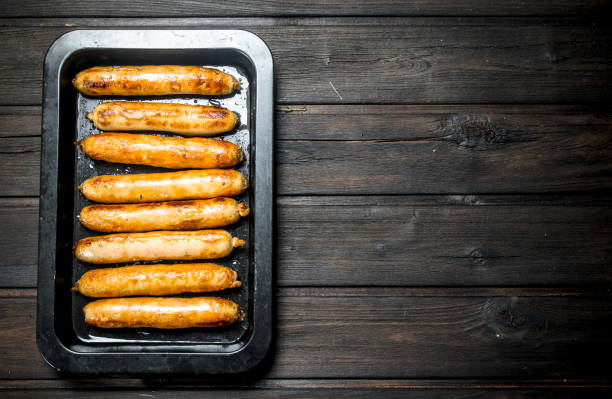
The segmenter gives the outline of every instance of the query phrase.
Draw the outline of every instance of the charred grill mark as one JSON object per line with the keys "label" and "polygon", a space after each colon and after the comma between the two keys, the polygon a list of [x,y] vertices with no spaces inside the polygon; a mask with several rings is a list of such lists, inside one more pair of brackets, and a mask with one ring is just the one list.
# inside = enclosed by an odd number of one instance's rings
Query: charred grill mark
{"label": "charred grill mark", "polygon": [[202,218],[197,218],[199,219],[188,220],[184,220],[179,223],[175,224],[173,227],[179,230],[193,230],[201,228],[203,220]]}
{"label": "charred grill mark", "polygon": [[205,113],[201,115],[205,117],[207,116],[214,119],[222,119],[228,116],[229,114],[230,113],[226,110],[216,109],[218,110],[212,110]]}
{"label": "charred grill mark", "polygon": [[127,80],[122,80],[121,84],[120,85],[122,89],[130,91],[136,91],[141,90],[142,86],[139,82],[130,80],[129,79]]}
{"label": "charred grill mark", "polygon": [[226,123],[224,121],[218,120],[216,120],[209,123],[210,128],[211,127],[218,128],[224,127]]}
{"label": "charred grill mark", "polygon": [[111,204],[107,205],[91,205],[87,207],[88,210],[93,212],[104,211],[104,210],[111,211],[121,211],[124,209],[124,205],[120,205]]}
{"label": "charred grill mark", "polygon": [[217,76],[213,78],[205,75],[197,75],[194,80],[194,84],[196,88],[203,89],[209,89],[216,93],[220,93],[223,89],[223,82],[221,78]]}
{"label": "charred grill mark", "polygon": [[101,89],[109,87],[109,82],[102,80],[89,80],[85,79],[83,82],[83,87],[93,89]]}

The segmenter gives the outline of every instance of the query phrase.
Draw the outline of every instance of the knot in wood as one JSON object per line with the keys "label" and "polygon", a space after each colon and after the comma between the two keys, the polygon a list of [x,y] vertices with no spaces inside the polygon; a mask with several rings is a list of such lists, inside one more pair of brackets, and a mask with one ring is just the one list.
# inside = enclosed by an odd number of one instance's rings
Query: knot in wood
{"label": "knot in wood", "polygon": [[504,143],[506,134],[505,130],[494,125],[487,116],[455,116],[449,122],[447,129],[450,127],[449,138],[457,144],[462,147],[479,150],[485,150],[490,149],[496,145]]}
{"label": "knot in wood", "polygon": [[473,266],[482,266],[486,264],[487,262],[487,256],[485,255],[486,251],[482,249],[477,248],[477,249],[472,250],[469,256],[470,256],[470,260]]}
{"label": "knot in wood", "polygon": [[515,297],[500,297],[488,299],[483,308],[483,318],[489,328],[492,330],[496,337],[512,337],[522,339],[526,334],[537,336],[546,329],[547,323],[540,313],[535,309],[531,308],[528,300]]}
{"label": "knot in wood", "polygon": [[478,196],[474,195],[465,195],[463,198],[463,203],[466,205],[478,205],[480,204],[480,200]]}
{"label": "knot in wood", "polygon": [[375,244],[376,251],[380,251],[382,252],[386,251],[386,245],[383,243],[379,243]]}

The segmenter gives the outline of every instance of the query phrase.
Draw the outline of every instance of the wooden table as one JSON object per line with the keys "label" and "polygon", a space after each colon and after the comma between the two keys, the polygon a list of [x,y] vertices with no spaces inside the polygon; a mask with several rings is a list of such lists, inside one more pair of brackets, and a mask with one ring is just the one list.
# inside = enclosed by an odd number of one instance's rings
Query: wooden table
{"label": "wooden table", "polygon": [[[0,216],[0,388],[2,397],[39,397],[45,393],[63,397],[182,397],[205,392],[211,397],[460,397],[560,397],[610,394],[612,342],[612,189],[612,28],[605,16],[610,9],[604,0],[534,2],[512,1],[337,1],[311,0],[287,2],[229,0],[223,3],[131,0],[59,2],[6,0],[0,3]],[[35,325],[42,64],[46,49],[62,32],[91,28],[235,28],[253,31],[265,40],[273,53],[276,71],[276,199],[277,221],[275,340],[270,356],[257,372],[235,378],[198,378],[80,377],[60,375],[42,361],[35,344]]]}

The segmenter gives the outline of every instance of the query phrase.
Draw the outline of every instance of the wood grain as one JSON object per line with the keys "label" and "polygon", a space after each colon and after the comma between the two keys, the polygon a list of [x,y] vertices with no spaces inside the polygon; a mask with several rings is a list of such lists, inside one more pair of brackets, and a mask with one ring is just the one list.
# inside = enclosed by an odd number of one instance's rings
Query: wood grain
{"label": "wood grain", "polygon": [[[502,399],[515,398],[539,398],[550,399],[573,398],[608,398],[610,393],[608,389],[601,388],[589,389],[565,389],[561,388],[553,389],[474,389],[466,388],[449,390],[445,389],[429,389],[425,390],[409,388],[394,388],[383,389],[361,388],[354,391],[350,385],[342,388],[321,389],[317,388],[285,389],[272,389],[258,388],[254,390],[222,389],[216,388],[205,393],[199,390],[154,390],[118,391],[105,389],[98,391],[84,391],[74,390],[53,392],[53,398],[106,398],[110,396],[117,399],[130,398],[169,398],[200,397],[204,394],[206,398],[233,398],[237,399],[248,398],[306,398],[319,397],[350,398],[418,398],[428,399],[453,397],[462,399],[469,398],[473,399],[484,398]],[[3,397],[8,399],[15,398],[39,398],[49,394],[49,391],[35,390],[14,390],[3,392]]]}
{"label": "wood grain", "polygon": [[0,259],[0,287],[27,287],[36,285],[38,250],[38,199],[0,199],[0,222],[1,228],[0,251],[2,255]]}
{"label": "wood grain", "polygon": [[[611,284],[612,280],[611,262],[612,246],[612,199],[607,197],[569,196],[469,196],[281,197],[277,199],[276,283],[282,286],[487,286]],[[36,285],[38,216],[38,201],[34,199],[2,199],[0,203],[0,224],[6,226],[0,233],[0,251],[6,255],[0,259],[0,287],[32,287]]]}
{"label": "wood grain", "polygon": [[[43,54],[52,42],[63,33],[78,28],[106,28],[129,27],[152,28],[229,28],[249,30],[261,36],[271,49],[275,62],[277,100],[284,103],[540,103],[605,102],[610,100],[612,37],[610,25],[575,19],[542,18],[350,18],[286,19],[282,18],[238,19],[3,19],[0,34],[3,38],[3,50],[0,54],[0,105],[41,104]],[[330,82],[338,89],[342,99],[331,89]]]}
{"label": "wood grain", "polygon": [[[277,331],[272,362],[262,378],[352,378],[475,377],[512,377],[555,378],[587,377],[593,379],[610,377],[608,369],[600,367],[612,353],[612,346],[609,340],[612,316],[611,298],[609,294],[582,297],[453,296],[449,295],[441,297],[402,297],[285,296],[281,291],[277,298]],[[43,362],[35,345],[35,298],[26,293],[22,296],[0,297],[0,351],[3,355],[3,366],[0,370],[0,378],[21,379],[59,378],[58,374]]]}
{"label": "wood grain", "polygon": [[[2,49],[0,53],[0,105],[0,133],[0,288],[0,309],[0,397],[176,397],[205,395],[212,397],[411,397],[528,398],[609,397],[612,380],[609,369],[611,320],[612,192],[611,132],[612,27],[606,19],[611,5],[604,0],[536,2],[496,0],[490,2],[310,0],[285,2],[229,0],[225,2],[160,0],[57,1],[0,2]],[[259,372],[239,379],[119,376],[98,378],[59,375],[42,361],[35,344],[35,290],[36,280],[40,138],[40,112],[43,60],[46,49],[61,33],[82,28],[196,28],[242,28],[260,35],[271,48],[275,62],[277,199],[276,310],[274,354]]]}
{"label": "wood grain", "polygon": [[0,15],[7,17],[30,17],[81,16],[95,17],[110,16],[116,17],[177,16],[205,17],[212,16],[299,16],[345,15],[350,16],[428,16],[432,15],[449,16],[494,15],[504,16],[523,15],[561,15],[592,14],[605,11],[607,2],[600,0],[577,1],[573,0],[559,0],[544,2],[524,2],[516,0],[500,0],[484,2],[473,0],[450,1],[444,0],[427,1],[419,0],[408,2],[397,0],[386,1],[376,0],[351,0],[345,1],[331,0],[295,0],[279,2],[272,0],[254,2],[242,0],[234,0],[221,2],[189,0],[146,1],[142,0],[108,0],[103,3],[90,0],[75,2],[62,0],[51,3],[43,0],[37,0],[23,3],[16,0],[4,0],[0,6]]}
{"label": "wood grain", "polygon": [[[380,105],[376,104],[356,105],[279,104],[276,108],[276,138],[282,140],[339,141],[347,140],[356,141],[384,140],[389,141],[415,141],[436,138],[442,141],[445,137],[444,133],[455,135],[458,142],[466,141],[465,147],[479,147],[483,150],[487,150],[486,144],[494,144],[494,133],[504,131],[508,134],[524,138],[518,141],[531,142],[538,136],[560,137],[566,134],[575,135],[589,130],[608,135],[612,129],[612,109],[609,105],[543,104],[521,105],[517,104],[499,105]],[[478,137],[470,132],[479,128],[486,134],[488,129],[489,136]],[[25,114],[30,107],[20,107],[20,114]],[[40,112],[31,107],[32,119]],[[14,108],[7,106],[7,113]]]}
{"label": "wood grain", "polygon": [[395,390],[443,390],[449,394],[454,390],[461,392],[477,389],[493,392],[497,389],[509,394],[520,391],[537,392],[545,392],[557,389],[561,394],[583,389],[593,392],[612,388],[611,380],[583,379],[448,379],[439,378],[435,379],[303,379],[260,378],[256,379],[245,378],[238,382],[233,378],[218,376],[213,378],[201,377],[183,377],[141,378],[122,376],[111,378],[76,377],[57,379],[8,379],[0,380],[0,390],[21,390],[76,389],[74,390],[97,389],[117,390],[124,389],[140,390],[151,389],[157,390],[162,389],[182,390],[193,389],[250,389],[278,391],[303,391],[311,389],[324,393],[339,389],[365,389],[375,391],[393,392]]}
{"label": "wood grain", "polygon": [[[549,192],[612,189],[612,181],[609,177],[612,167],[612,113],[608,106],[547,105],[479,106],[338,105],[334,106],[300,105],[296,106],[282,105],[277,108],[276,153],[277,177],[277,193],[282,195],[327,194],[415,194]],[[0,169],[0,196],[38,196],[40,147],[40,139],[32,135],[41,112],[38,107],[0,107],[4,125],[0,131],[15,133],[0,134],[0,159],[6,166]]]}
{"label": "wood grain", "polygon": [[[5,106],[0,108],[0,138],[20,138],[41,135],[41,107],[16,106]],[[7,141],[2,141],[3,144],[10,143]]]}
{"label": "wood grain", "polygon": [[612,166],[610,134],[612,130],[610,113],[602,107],[546,106],[325,106],[298,105],[279,107],[278,132],[277,158],[279,173],[279,192],[283,194],[397,194],[503,192],[532,192],[598,189],[610,187],[609,176]]}
{"label": "wood grain", "polygon": [[542,202],[527,204],[522,197],[452,196],[432,198],[428,204],[420,197],[388,197],[278,198],[278,236],[277,275],[280,285],[406,285],[411,286],[500,285],[609,284],[612,280],[611,259],[612,249],[612,215],[608,205],[576,204],[571,199],[565,204],[555,204],[542,197]]}

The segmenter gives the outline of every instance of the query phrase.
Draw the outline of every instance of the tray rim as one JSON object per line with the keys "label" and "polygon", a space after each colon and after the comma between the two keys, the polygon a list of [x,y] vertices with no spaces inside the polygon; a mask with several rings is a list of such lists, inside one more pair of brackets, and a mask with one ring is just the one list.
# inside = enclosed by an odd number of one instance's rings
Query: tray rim
{"label": "tray rim", "polygon": [[[272,331],[273,209],[273,181],[274,175],[273,152],[274,139],[273,122],[273,60],[270,50],[262,39],[249,31],[228,29],[168,30],[75,30],[65,33],[53,42],[45,55],[44,70],[39,227],[38,293],[37,298],[37,346],[46,362],[59,371],[68,373],[91,374],[125,373],[130,374],[151,374],[164,373],[187,374],[224,374],[244,372],[254,367],[264,359],[270,347]],[[91,352],[76,352],[65,346],[55,332],[54,321],[56,258],[58,159],[60,75],[65,61],[74,53],[84,49],[106,49],[104,48],[133,50],[216,49],[232,49],[241,51],[254,65],[256,74],[254,78],[256,94],[254,169],[252,190],[255,204],[253,211],[253,299],[252,332],[240,347],[232,352]],[[133,361],[125,361],[126,356],[133,357]],[[133,365],[145,365],[140,368]]]}

